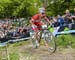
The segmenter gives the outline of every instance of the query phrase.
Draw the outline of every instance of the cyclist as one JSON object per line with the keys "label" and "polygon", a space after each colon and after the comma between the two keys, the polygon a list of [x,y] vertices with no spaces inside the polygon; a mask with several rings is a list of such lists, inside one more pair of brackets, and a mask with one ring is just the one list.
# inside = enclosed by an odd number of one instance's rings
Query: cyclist
{"label": "cyclist", "polygon": [[35,43],[36,45],[35,46],[33,45],[34,48],[38,47],[39,45],[40,47],[39,40],[38,33],[41,29],[41,26],[45,23],[41,21],[43,20],[42,19],[46,20],[50,25],[50,22],[46,15],[46,12],[44,7],[40,8],[39,9],[39,13],[34,15],[31,19],[30,22],[31,26],[32,24],[32,29],[35,33],[35,37],[34,35],[36,42]]}

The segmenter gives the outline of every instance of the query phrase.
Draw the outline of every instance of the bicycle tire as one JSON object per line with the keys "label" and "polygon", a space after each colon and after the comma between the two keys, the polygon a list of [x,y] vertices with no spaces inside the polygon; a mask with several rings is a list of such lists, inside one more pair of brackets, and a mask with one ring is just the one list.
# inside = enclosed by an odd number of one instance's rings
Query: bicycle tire
{"label": "bicycle tire", "polygon": [[44,44],[47,44],[48,51],[52,53],[56,51],[56,43],[55,38],[51,32],[47,30],[44,32],[44,40],[46,43]]}

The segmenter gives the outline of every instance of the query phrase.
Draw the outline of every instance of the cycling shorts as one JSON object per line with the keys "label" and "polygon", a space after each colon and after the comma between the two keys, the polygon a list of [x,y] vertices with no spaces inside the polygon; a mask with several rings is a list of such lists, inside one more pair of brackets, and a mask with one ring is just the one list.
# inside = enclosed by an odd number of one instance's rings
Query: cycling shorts
{"label": "cycling shorts", "polygon": [[43,23],[41,22],[34,22],[34,25],[32,25],[32,30],[34,31],[41,30],[41,27]]}

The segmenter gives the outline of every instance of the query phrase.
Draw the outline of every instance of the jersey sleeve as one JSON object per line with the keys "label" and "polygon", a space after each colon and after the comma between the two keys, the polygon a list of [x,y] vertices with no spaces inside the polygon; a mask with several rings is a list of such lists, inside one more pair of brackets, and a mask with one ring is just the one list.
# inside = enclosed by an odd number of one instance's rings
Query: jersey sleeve
{"label": "jersey sleeve", "polygon": [[39,15],[37,15],[39,14],[35,15],[30,19],[35,20],[39,20]]}

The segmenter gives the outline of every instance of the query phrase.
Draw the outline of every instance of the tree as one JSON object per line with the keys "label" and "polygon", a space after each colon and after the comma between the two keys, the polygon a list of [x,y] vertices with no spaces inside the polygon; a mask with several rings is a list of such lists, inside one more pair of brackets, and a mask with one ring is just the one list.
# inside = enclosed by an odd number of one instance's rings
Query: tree
{"label": "tree", "polygon": [[40,0],[39,1],[37,0],[0,0],[0,8],[1,6],[0,11],[0,17],[5,17],[16,16],[25,17],[30,16],[36,13],[37,11],[38,13],[38,9],[41,5],[41,4]]}
{"label": "tree", "polygon": [[64,12],[67,8],[71,10],[73,10],[73,9],[75,6],[75,0],[0,0],[0,17],[8,17],[13,16],[26,17],[31,16],[38,12],[39,7],[45,6],[47,10],[47,14],[50,15],[54,16],[55,15],[59,14],[63,14]]}
{"label": "tree", "polygon": [[73,10],[73,8],[75,5],[74,1],[75,1],[75,0],[52,0],[48,0],[48,4],[47,9],[49,15],[55,15],[59,14],[63,15],[65,10],[68,9]]}

